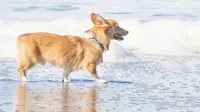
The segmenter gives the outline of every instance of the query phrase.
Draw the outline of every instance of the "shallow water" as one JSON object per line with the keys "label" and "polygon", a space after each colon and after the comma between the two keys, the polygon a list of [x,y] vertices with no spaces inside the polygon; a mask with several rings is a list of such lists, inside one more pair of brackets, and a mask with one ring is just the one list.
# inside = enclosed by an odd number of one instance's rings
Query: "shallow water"
{"label": "shallow water", "polygon": [[[63,85],[61,82],[62,74],[62,70],[57,67],[49,65],[45,66],[41,66],[39,65],[28,72],[28,79],[32,81],[25,84],[21,84],[16,71],[16,61],[13,59],[2,59],[0,62],[0,102],[0,111],[5,112],[41,112],[45,111],[56,112],[126,112],[199,112],[200,106],[200,77],[199,79],[200,71],[200,58],[193,56],[169,56],[147,55],[141,55],[137,57],[141,60],[135,62],[127,63],[105,63],[98,66],[98,71],[100,77],[109,81],[108,85],[97,84],[92,81],[88,73],[83,70],[77,71],[71,74],[69,78],[73,80],[71,83]],[[134,83],[121,83],[126,81],[132,82]]]}

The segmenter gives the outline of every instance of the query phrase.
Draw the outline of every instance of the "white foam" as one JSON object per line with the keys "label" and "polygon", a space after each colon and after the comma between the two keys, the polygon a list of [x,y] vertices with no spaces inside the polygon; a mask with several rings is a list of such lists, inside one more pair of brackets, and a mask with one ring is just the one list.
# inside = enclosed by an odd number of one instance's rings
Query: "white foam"
{"label": "white foam", "polygon": [[[196,53],[200,53],[200,43],[199,45],[200,37],[200,32],[198,31],[200,27],[200,22],[190,22],[178,20],[163,20],[146,22],[142,22],[135,20],[121,20],[119,22],[120,26],[126,29],[130,32],[126,37],[125,35],[125,40],[121,42],[112,42],[110,47],[110,51],[105,54],[104,59],[106,62],[115,61],[127,61],[133,60],[134,55],[133,54],[134,52],[146,54],[152,54],[175,55],[192,55]],[[15,57],[16,46],[15,44],[17,36],[24,33],[33,32],[46,32],[69,35],[76,35],[85,37],[89,37],[83,32],[92,27],[91,21],[89,19],[77,20],[73,20],[69,18],[63,18],[50,21],[11,21],[1,20],[0,23],[0,48],[1,54],[0,52],[0,57]],[[133,53],[129,50],[132,49]]]}
{"label": "white foam", "polygon": [[139,58],[133,54],[130,50],[130,49],[127,48],[119,43],[115,41],[111,41],[110,48],[108,52],[107,50],[104,54],[103,61],[106,62],[132,62],[139,61]]}
{"label": "white foam", "polygon": [[197,53],[195,52],[200,52],[200,47],[198,43],[200,34],[197,30],[200,26],[199,22],[190,22],[178,20],[161,20],[153,21],[142,23],[136,20],[129,20],[131,21],[124,20],[126,21],[121,21],[122,25],[128,29],[130,33],[123,42],[124,46],[125,45],[129,48],[134,50],[140,53],[151,54],[172,55],[191,55]]}

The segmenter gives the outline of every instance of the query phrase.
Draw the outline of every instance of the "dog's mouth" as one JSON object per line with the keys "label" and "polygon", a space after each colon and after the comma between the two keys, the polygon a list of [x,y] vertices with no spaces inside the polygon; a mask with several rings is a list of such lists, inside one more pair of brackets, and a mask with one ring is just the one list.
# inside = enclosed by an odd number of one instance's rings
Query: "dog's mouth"
{"label": "dog's mouth", "polygon": [[120,41],[124,40],[124,36],[123,38],[122,35],[118,33],[116,33],[116,35],[115,33],[113,38]]}

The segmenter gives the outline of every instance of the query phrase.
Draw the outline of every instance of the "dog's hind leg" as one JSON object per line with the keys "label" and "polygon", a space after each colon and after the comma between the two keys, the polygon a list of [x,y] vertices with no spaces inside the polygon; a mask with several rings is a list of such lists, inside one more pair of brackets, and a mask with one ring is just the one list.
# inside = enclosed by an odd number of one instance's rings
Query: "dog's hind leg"
{"label": "dog's hind leg", "polygon": [[99,78],[97,74],[96,68],[96,64],[88,64],[87,69],[90,73],[92,77],[95,81],[99,83],[103,83],[106,84],[107,82],[107,81]]}
{"label": "dog's hind leg", "polygon": [[27,76],[26,77],[27,73],[26,75],[27,70],[34,66],[35,64],[36,63],[32,63],[29,61],[22,61],[24,62],[19,62],[18,69],[18,71],[22,81],[24,82],[28,81]]}

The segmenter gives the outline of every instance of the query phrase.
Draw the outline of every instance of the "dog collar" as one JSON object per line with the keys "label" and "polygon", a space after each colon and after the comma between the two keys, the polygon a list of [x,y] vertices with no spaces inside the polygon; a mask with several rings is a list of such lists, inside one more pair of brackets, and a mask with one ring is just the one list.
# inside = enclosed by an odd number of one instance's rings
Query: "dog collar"
{"label": "dog collar", "polygon": [[103,44],[94,37],[91,37],[93,38],[89,38],[95,40],[98,45],[100,46],[103,51],[107,50],[105,49]]}

